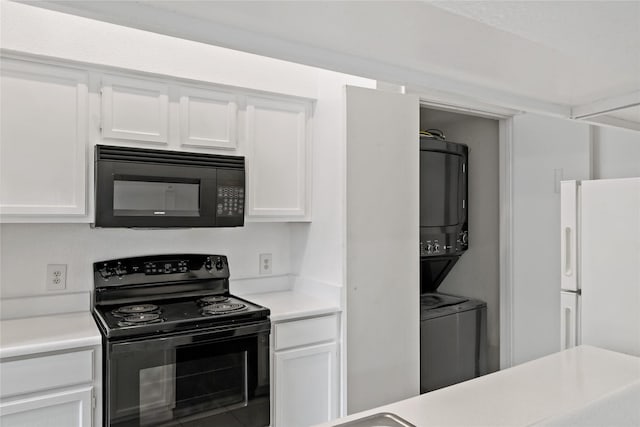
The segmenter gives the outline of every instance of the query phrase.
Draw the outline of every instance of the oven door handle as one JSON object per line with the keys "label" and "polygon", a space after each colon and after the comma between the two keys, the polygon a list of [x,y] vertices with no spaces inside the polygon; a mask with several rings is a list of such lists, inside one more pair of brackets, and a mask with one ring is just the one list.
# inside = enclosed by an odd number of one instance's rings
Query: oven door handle
{"label": "oven door handle", "polygon": [[253,335],[264,334],[269,334],[270,330],[270,320],[255,322],[248,324],[227,326],[223,328],[215,328],[202,331],[197,330],[155,338],[138,339],[134,341],[118,342],[110,344],[110,354],[119,353],[141,351],[149,351],[170,349],[185,345],[196,345],[208,343],[215,341],[221,341]]}

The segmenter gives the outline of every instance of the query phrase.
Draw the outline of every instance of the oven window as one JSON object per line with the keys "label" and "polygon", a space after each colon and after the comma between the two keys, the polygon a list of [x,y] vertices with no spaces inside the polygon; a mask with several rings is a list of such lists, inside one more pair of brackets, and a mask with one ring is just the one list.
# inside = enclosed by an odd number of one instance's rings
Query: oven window
{"label": "oven window", "polygon": [[200,192],[200,183],[166,182],[157,182],[136,180],[114,179],[113,202],[114,216],[199,216],[200,204],[199,196]]}
{"label": "oven window", "polygon": [[170,353],[164,353],[167,364],[140,369],[139,374],[139,413],[141,426],[156,425],[179,418],[187,419],[194,415],[198,418],[247,405],[247,352],[235,354],[188,359],[180,363],[171,363],[175,356]]}
{"label": "oven window", "polygon": [[[269,422],[253,424],[245,420],[247,411],[255,418],[252,400],[255,400],[258,381],[259,340],[255,337],[249,339],[240,339],[204,344],[195,344],[150,350],[141,342],[129,351],[112,353],[109,358],[109,397],[108,408],[111,427],[148,426],[232,426],[265,425]],[[268,397],[265,402],[268,408]],[[268,421],[268,409],[266,415]]]}

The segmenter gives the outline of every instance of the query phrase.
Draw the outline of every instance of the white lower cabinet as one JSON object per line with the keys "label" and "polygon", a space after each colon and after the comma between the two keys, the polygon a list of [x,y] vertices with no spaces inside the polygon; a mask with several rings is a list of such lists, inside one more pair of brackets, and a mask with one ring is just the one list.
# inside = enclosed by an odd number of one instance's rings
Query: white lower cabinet
{"label": "white lower cabinet", "polygon": [[57,393],[47,393],[32,397],[0,404],[0,424],[5,427],[87,427],[92,425],[92,387],[84,387]]}
{"label": "white lower cabinet", "polygon": [[83,349],[52,354],[36,355],[20,358],[4,359],[0,363],[0,425],[4,427],[91,427],[94,423],[97,427],[101,415],[94,407],[99,400],[100,394],[95,372],[99,369],[100,358],[98,349]]}
{"label": "white lower cabinet", "polygon": [[337,417],[339,397],[338,342],[338,315],[332,315],[274,324],[274,348],[272,364],[273,370],[273,404],[272,427],[305,427],[328,421]]}

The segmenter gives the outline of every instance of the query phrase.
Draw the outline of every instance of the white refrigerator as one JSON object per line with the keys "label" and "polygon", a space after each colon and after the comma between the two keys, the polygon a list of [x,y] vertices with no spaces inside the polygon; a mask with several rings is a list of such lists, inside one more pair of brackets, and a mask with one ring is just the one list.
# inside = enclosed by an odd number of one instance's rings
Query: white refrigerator
{"label": "white refrigerator", "polygon": [[561,350],[580,344],[587,344],[625,353],[640,356],[640,178],[579,181],[562,181],[561,189]]}

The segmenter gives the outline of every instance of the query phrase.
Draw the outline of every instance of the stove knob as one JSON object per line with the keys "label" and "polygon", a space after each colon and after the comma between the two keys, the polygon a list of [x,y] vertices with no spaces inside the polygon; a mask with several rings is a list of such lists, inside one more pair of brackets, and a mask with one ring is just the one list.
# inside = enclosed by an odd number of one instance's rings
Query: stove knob
{"label": "stove knob", "polygon": [[127,273],[126,267],[118,263],[113,272],[116,275],[120,278]]}
{"label": "stove knob", "polygon": [[109,280],[109,279],[112,275],[110,271],[105,267],[101,269],[100,268],[99,273],[104,280]]}
{"label": "stove knob", "polygon": [[205,262],[204,267],[208,270],[212,270],[213,268],[213,266],[212,261],[210,257],[207,257],[206,261]]}
{"label": "stove knob", "polygon": [[221,258],[218,258],[216,262],[215,266],[217,270],[222,270],[224,267],[223,263]]}

